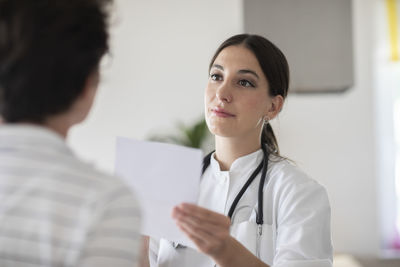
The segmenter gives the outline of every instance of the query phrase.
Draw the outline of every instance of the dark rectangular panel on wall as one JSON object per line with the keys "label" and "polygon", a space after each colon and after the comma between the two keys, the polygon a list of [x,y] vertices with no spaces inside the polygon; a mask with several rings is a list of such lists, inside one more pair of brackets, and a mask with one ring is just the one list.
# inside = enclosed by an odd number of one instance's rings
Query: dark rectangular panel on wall
{"label": "dark rectangular panel on wall", "polygon": [[352,0],[243,0],[244,14],[244,28],[246,32],[265,36],[279,47],[287,57],[291,72],[291,82],[290,91],[297,93],[330,93],[346,91],[354,85],[352,29]]}

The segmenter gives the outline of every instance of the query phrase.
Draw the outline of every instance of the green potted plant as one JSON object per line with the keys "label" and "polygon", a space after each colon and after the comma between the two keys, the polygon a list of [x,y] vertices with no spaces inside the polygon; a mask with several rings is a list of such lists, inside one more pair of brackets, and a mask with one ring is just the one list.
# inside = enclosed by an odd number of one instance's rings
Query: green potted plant
{"label": "green potted plant", "polygon": [[204,118],[200,119],[192,124],[188,125],[182,123],[178,123],[177,128],[178,132],[176,135],[158,136],[151,136],[149,139],[153,141],[177,144],[189,147],[197,148],[201,149],[206,153],[212,150],[213,145],[211,135],[208,129],[206,122]]}

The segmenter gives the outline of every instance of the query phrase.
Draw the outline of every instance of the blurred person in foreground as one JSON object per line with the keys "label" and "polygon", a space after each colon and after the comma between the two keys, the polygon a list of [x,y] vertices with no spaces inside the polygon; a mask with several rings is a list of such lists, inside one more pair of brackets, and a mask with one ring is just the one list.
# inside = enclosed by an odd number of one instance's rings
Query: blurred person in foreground
{"label": "blurred person in foreground", "polygon": [[99,61],[108,51],[108,10],[112,0],[0,0],[0,116],[3,121],[0,126],[0,266],[136,266],[139,252],[139,208],[135,197],[127,186],[118,179],[96,171],[93,167],[77,159],[65,143],[70,128],[84,120],[89,112],[96,94],[99,81]]}

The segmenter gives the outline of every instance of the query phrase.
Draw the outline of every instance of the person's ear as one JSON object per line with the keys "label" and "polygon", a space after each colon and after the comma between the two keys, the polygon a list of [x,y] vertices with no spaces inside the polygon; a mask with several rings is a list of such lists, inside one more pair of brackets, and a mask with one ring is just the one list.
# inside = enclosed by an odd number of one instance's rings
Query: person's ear
{"label": "person's ear", "polygon": [[284,98],[280,95],[277,95],[271,98],[271,105],[266,115],[270,120],[271,120],[277,116],[281,110],[283,106],[284,102]]}
{"label": "person's ear", "polygon": [[98,69],[97,69],[91,73],[87,78],[81,95],[83,98],[88,96],[93,97],[93,96],[97,90],[99,83],[100,78],[100,74]]}

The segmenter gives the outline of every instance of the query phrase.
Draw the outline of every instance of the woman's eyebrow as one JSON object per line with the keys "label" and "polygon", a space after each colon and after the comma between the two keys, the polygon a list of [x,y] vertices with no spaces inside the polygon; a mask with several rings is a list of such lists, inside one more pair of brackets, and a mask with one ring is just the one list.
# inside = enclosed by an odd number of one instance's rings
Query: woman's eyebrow
{"label": "woman's eyebrow", "polygon": [[222,70],[223,72],[224,68],[220,65],[216,64],[214,64],[213,63],[212,68],[216,68]]}
{"label": "woman's eyebrow", "polygon": [[245,69],[241,70],[239,70],[238,73],[245,74],[250,74],[254,75],[258,80],[259,78],[259,77],[256,72],[251,70]]}
{"label": "woman's eyebrow", "polygon": [[[238,71],[239,74],[250,74],[254,75],[258,80],[259,78],[259,77],[255,71],[247,69],[243,69]],[[223,66],[222,66],[218,64],[214,64],[213,63],[212,68],[220,69],[219,70],[223,71],[224,70]]]}

